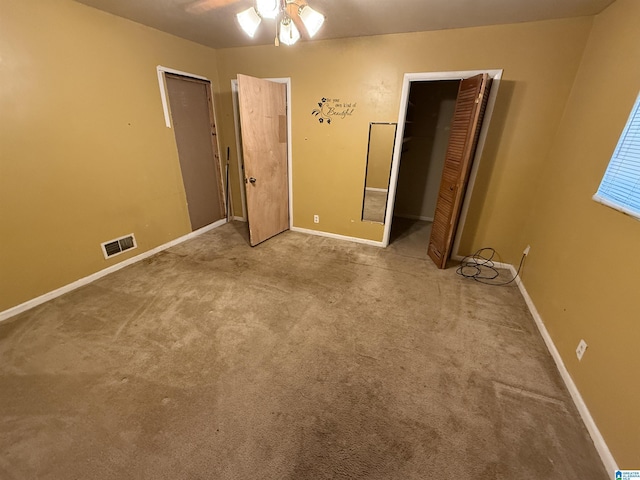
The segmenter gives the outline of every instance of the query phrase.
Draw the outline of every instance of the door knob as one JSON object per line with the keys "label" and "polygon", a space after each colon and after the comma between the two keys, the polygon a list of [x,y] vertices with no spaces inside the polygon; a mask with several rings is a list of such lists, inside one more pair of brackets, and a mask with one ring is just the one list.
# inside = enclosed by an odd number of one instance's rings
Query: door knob
{"label": "door knob", "polygon": [[255,184],[256,182],[256,178],[252,177],[250,177],[249,180],[250,183]]}

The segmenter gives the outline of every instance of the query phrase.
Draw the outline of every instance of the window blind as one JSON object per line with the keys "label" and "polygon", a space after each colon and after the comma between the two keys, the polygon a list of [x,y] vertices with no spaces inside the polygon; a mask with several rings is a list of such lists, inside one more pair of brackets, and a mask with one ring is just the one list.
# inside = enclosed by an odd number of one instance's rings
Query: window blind
{"label": "window blind", "polygon": [[628,214],[640,219],[640,94],[637,99],[608,166],[594,199]]}

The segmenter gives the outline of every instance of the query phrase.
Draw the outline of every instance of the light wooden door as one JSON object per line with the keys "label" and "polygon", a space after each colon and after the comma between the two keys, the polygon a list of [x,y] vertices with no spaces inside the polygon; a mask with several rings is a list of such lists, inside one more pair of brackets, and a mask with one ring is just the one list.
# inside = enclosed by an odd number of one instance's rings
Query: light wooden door
{"label": "light wooden door", "polygon": [[210,83],[189,77],[167,74],[165,78],[174,131],[192,231],[210,224],[224,217],[224,204],[217,146],[215,124],[213,118]]}
{"label": "light wooden door", "polygon": [[238,75],[238,93],[245,180],[247,211],[250,237],[250,244],[254,246],[288,229],[289,223],[287,156],[286,85],[244,75]]}
{"label": "light wooden door", "polygon": [[488,96],[491,80],[488,74],[481,74],[461,81],[450,132],[450,136],[445,158],[443,174],[441,180],[428,249],[428,254],[439,268],[444,268],[450,255],[462,203],[477,143]]}

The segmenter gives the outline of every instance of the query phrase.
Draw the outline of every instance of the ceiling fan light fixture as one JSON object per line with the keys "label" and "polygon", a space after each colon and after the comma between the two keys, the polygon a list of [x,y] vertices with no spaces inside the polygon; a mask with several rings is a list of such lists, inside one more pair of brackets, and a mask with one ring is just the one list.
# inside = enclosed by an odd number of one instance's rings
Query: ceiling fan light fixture
{"label": "ceiling fan light fixture", "polygon": [[326,18],[320,13],[313,9],[307,5],[304,5],[299,8],[299,15],[310,37],[312,37],[316,34],[323,24]]}
{"label": "ceiling fan light fixture", "polygon": [[300,34],[298,30],[292,20],[288,17],[282,19],[280,26],[279,33],[279,38],[280,42],[290,46],[296,43],[300,38]]}
{"label": "ceiling fan light fixture", "polygon": [[261,22],[261,18],[253,7],[248,9],[241,12],[236,15],[238,21],[241,27],[249,36],[253,38],[257,29]]}
{"label": "ceiling fan light fixture", "polygon": [[[241,12],[236,15],[239,25],[252,39],[263,19],[276,19],[276,32],[275,45],[279,46],[280,41],[286,45],[294,45],[301,37],[300,29],[311,38],[319,31],[325,20],[323,15],[307,5],[305,0],[254,0],[254,6]],[[300,27],[299,19],[304,27]],[[294,15],[294,21],[290,15]]]}
{"label": "ceiling fan light fixture", "polygon": [[262,18],[266,18],[273,19],[277,17],[279,13],[279,0],[256,0],[256,8],[257,12]]}

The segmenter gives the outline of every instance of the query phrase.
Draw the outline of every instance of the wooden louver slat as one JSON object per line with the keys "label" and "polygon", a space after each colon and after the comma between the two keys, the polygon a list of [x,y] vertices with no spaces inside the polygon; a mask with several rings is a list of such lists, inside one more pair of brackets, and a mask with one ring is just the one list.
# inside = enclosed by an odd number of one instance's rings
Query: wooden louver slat
{"label": "wooden louver slat", "polygon": [[482,120],[486,107],[491,80],[487,74],[481,74],[461,81],[452,123],[449,141],[445,157],[445,163],[441,180],[428,250],[428,254],[439,268],[444,268],[449,257],[456,227],[467,182],[480,131]]}

